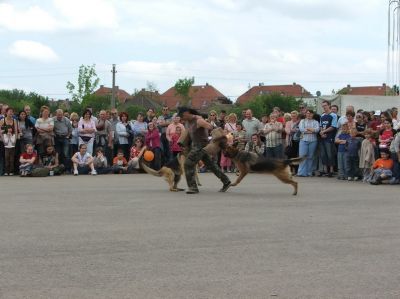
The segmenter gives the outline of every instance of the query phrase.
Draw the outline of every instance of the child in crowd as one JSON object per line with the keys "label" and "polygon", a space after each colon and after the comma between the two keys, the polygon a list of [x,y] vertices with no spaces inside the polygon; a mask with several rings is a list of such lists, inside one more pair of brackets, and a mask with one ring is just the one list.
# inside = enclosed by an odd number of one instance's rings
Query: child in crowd
{"label": "child in crowd", "polygon": [[346,169],[348,181],[356,180],[356,181],[360,179],[359,166],[359,152],[361,145],[361,138],[357,137],[358,133],[358,131],[354,128],[350,130],[350,137],[347,141],[346,148],[347,155],[346,159],[347,159],[346,165],[347,167],[347,171]]}
{"label": "child in crowd", "polygon": [[393,161],[394,160],[390,159],[390,154],[388,149],[381,149],[380,152],[381,158],[377,159],[374,163],[371,171],[372,173],[370,181],[370,184],[376,185],[381,184],[383,180],[392,178],[392,173],[391,169],[393,168]]}
{"label": "child in crowd", "polygon": [[2,137],[3,137],[3,141],[5,150],[5,171],[4,175],[6,176],[8,175],[13,176],[14,174],[15,155],[16,135],[13,126],[4,126],[6,127]]}
{"label": "child in crowd", "polygon": [[127,173],[128,165],[128,163],[125,157],[124,158],[124,153],[122,149],[118,149],[117,155],[113,160],[113,170],[114,174],[118,174]]}
{"label": "child in crowd", "polygon": [[108,162],[104,154],[102,147],[98,147],[95,152],[96,153],[94,158],[93,159],[94,168],[98,174],[107,174],[111,172],[111,170],[108,166]]}
{"label": "child in crowd", "polygon": [[362,141],[359,159],[359,167],[362,171],[363,178],[363,182],[369,182],[372,166],[375,161],[375,154],[376,142],[375,138],[373,138],[372,132],[370,129],[366,129],[364,133],[365,139]]}
{"label": "child in crowd", "polygon": [[144,146],[143,138],[139,137],[135,137],[135,144],[131,147],[130,152],[130,158],[128,164],[129,173],[130,172],[134,172],[140,169],[139,159],[140,159],[147,148],[148,147]]}
{"label": "child in crowd", "polygon": [[74,171],[74,175],[76,176],[80,174],[88,174],[89,172],[93,175],[97,175],[97,173],[94,167],[92,155],[87,152],[87,144],[83,143],[79,145],[79,151],[72,156],[71,160],[73,164]]}
{"label": "child in crowd", "polygon": [[399,184],[400,182],[400,131],[396,133],[396,134],[393,141],[391,142],[390,149],[391,157],[394,163],[392,171],[393,172],[393,176],[390,182],[390,184]]}
{"label": "child in crowd", "polygon": [[179,146],[178,141],[181,135],[181,127],[177,126],[175,129],[175,133],[171,136],[170,150],[172,153],[174,158],[175,157],[182,151],[182,148]]}
{"label": "child in crowd", "polygon": [[338,179],[341,180],[345,180],[347,176],[347,171],[346,173],[347,167],[346,168],[347,157],[346,144],[350,137],[349,131],[347,123],[343,123],[341,127],[341,133],[336,137],[335,142],[338,146],[337,158],[338,168]]}
{"label": "child in crowd", "polygon": [[26,146],[26,150],[27,151],[22,154],[21,154],[19,162],[20,162],[20,166],[19,167],[21,176],[26,176],[31,174],[37,158],[37,153],[35,152],[32,144],[27,144]]}

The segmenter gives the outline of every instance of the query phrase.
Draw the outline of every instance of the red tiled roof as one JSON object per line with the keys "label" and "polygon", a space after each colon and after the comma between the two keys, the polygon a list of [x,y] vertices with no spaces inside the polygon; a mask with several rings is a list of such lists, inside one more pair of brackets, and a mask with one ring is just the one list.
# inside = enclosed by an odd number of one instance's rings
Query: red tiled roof
{"label": "red tiled roof", "polygon": [[[196,109],[200,109],[208,106],[214,102],[218,102],[222,98],[226,98],[222,93],[212,86],[208,84],[204,85],[192,86],[189,92],[189,95],[191,98],[192,107]],[[179,106],[182,102],[182,98],[176,94],[176,91],[174,87],[171,87],[165,92],[160,96],[160,100],[163,104],[168,106],[170,109],[174,109]]]}
{"label": "red tiled roof", "polygon": [[285,96],[304,97],[312,96],[311,93],[306,90],[300,85],[295,83],[290,85],[274,85],[266,86],[262,85],[254,86],[242,95],[238,97],[237,102],[238,104],[242,104],[247,102],[251,100],[255,97],[262,94],[266,94],[277,93],[281,94]]}
{"label": "red tiled roof", "polygon": [[386,84],[384,84],[380,86],[371,86],[357,87],[353,87],[349,85],[341,90],[337,93],[343,94],[350,95],[373,95],[382,96],[390,94],[391,90],[390,87],[386,86]]}
{"label": "red tiled roof", "polygon": [[[131,96],[129,93],[122,89],[116,88],[116,96],[118,100],[120,103],[124,103],[125,101],[131,97]],[[112,94],[112,88],[104,87],[105,86],[100,86],[100,88],[94,92],[95,95],[102,96],[111,96]]]}

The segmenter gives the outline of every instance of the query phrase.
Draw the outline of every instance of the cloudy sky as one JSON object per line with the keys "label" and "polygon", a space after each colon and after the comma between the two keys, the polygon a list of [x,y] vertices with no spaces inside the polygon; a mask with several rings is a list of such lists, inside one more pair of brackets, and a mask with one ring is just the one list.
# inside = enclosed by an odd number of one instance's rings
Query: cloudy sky
{"label": "cloudy sky", "polygon": [[51,98],[68,98],[65,86],[68,80],[76,81],[79,65],[95,64],[102,85],[111,86],[111,67],[114,62],[117,66],[117,85],[129,92],[146,87],[147,82],[153,82],[162,93],[173,85],[178,78],[195,76],[195,84],[209,83],[234,100],[251,86],[263,82],[267,85],[298,83],[314,94],[319,90],[325,95],[349,84],[354,86],[379,85],[386,81],[387,17],[387,1],[378,0],[219,0],[62,0],[0,0],[0,88],[19,88],[28,91],[35,91]]}

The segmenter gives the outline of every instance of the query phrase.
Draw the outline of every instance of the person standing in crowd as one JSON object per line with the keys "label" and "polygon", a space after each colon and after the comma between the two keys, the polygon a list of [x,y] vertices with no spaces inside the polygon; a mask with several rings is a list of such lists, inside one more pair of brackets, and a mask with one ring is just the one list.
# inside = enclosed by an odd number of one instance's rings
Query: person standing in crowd
{"label": "person standing in crowd", "polygon": [[263,131],[265,136],[266,142],[265,141],[266,149],[266,156],[269,158],[283,159],[282,135],[283,127],[282,123],[277,121],[277,113],[270,113],[270,121],[265,126]]}
{"label": "person standing in crowd", "polygon": [[115,108],[113,108],[110,113],[111,118],[108,120],[111,122],[113,135],[113,152],[110,158],[110,162],[111,160],[111,158],[115,156],[117,154],[118,146],[118,138],[116,130],[116,127],[119,121],[118,110]]}
{"label": "person standing in crowd", "polygon": [[398,116],[398,109],[395,107],[394,106],[391,110],[391,116],[393,125],[393,129],[397,131],[398,130],[400,129],[400,118]]}
{"label": "person standing in crowd", "polygon": [[[320,145],[320,152],[321,156],[322,164],[326,169],[326,175],[332,178],[335,164],[335,148],[334,139],[336,134],[337,122],[337,118],[336,114],[332,113],[330,107],[330,103],[326,100],[321,103],[324,112],[321,116],[320,123],[320,132],[319,132],[321,140]],[[322,176],[322,173],[319,175]]]}
{"label": "person standing in crowd", "polygon": [[391,157],[394,163],[393,168],[393,176],[390,182],[390,184],[399,184],[400,182],[400,131],[398,131],[395,136],[393,141],[392,141],[390,145],[390,149]]}
{"label": "person standing in crowd", "polygon": [[24,110],[25,114],[26,112],[27,117],[34,126],[36,122],[36,118],[31,115],[31,109],[29,105],[25,105]]}
{"label": "person standing in crowd", "polygon": [[179,127],[176,127],[175,132],[171,137],[170,148],[170,152],[172,153],[172,157],[175,158],[178,154],[182,152],[182,149],[178,143],[179,140],[181,136],[181,127],[177,126]]}
{"label": "person standing in crowd", "polygon": [[[124,157],[129,159],[129,136],[134,134],[133,133],[132,129],[128,121],[129,117],[127,113],[125,112],[121,112],[120,115],[120,121],[117,125],[116,127],[116,131],[118,136],[118,148],[122,150],[124,154]],[[118,151],[117,154],[118,156]]]}
{"label": "person standing in crowd", "polygon": [[363,138],[364,138],[364,133],[367,128],[367,122],[365,122],[364,115],[361,113],[357,113],[355,117],[356,122],[355,123],[355,127],[358,133],[357,136]]}
{"label": "person standing in crowd", "polygon": [[3,131],[2,138],[4,143],[5,151],[5,171],[4,175],[7,176],[13,176],[14,174],[14,169],[15,151],[17,136],[16,132],[13,128],[13,126],[6,125]]}
{"label": "person standing in crowd", "polygon": [[347,169],[346,170],[348,182],[353,180],[358,181],[361,177],[361,176],[359,168],[359,153],[361,146],[361,138],[357,137],[357,131],[355,128],[351,128],[353,129],[350,129],[350,137],[347,141],[346,148],[346,154],[347,152],[346,158],[347,160],[346,165]]}
{"label": "person standing in crowd", "polygon": [[262,130],[260,121],[257,118],[253,117],[252,111],[249,109],[247,109],[245,113],[245,118],[242,122],[242,126],[244,130],[246,133],[246,140],[251,140],[251,136],[254,134],[258,134],[260,130]]}
{"label": "person standing in crowd", "polygon": [[90,110],[86,109],[83,113],[83,115],[79,121],[78,125],[79,139],[79,147],[80,149],[82,144],[86,144],[87,146],[85,149],[90,156],[92,155],[93,151],[94,139],[96,130],[96,126],[95,121],[92,117],[92,113]]}
{"label": "person standing in crowd", "polygon": [[[234,140],[234,135],[236,131],[237,115],[234,113],[230,113],[227,118],[227,122],[225,124],[224,128],[223,128],[227,136],[227,143],[228,145],[232,145]],[[227,172],[233,172],[233,167],[231,159],[225,156],[223,152],[221,152],[221,154],[220,165],[223,171],[225,167]]]}
{"label": "person standing in crowd", "polygon": [[57,153],[60,164],[64,165],[67,172],[71,170],[70,153],[70,140],[72,132],[72,127],[71,123],[69,119],[65,117],[62,109],[56,109],[56,115],[54,118],[54,122],[55,144],[55,150]]}
{"label": "person standing in crowd", "polygon": [[184,126],[182,125],[180,121],[180,117],[175,114],[174,113],[172,120],[173,120],[171,124],[167,127],[166,132],[166,137],[169,143],[173,142],[172,141],[172,138],[175,134],[178,127],[179,127],[182,134],[185,130]]}
{"label": "person standing in crowd", "polygon": [[347,142],[350,137],[349,131],[347,123],[343,123],[341,127],[341,131],[338,135],[335,140],[335,143],[338,144],[337,158],[338,172],[338,179],[343,180],[345,180],[347,176],[347,168],[348,170],[347,163],[347,155],[346,146]]}
{"label": "person standing in crowd", "polygon": [[218,126],[223,129],[225,128],[226,120],[226,112],[225,110],[221,110],[217,121]]}
{"label": "person standing in crowd", "polygon": [[77,113],[73,112],[70,116],[71,126],[72,127],[70,143],[71,148],[70,149],[70,155],[73,156],[79,149],[79,131],[78,129],[79,117]]}
{"label": "person standing in crowd", "polygon": [[145,137],[145,142],[147,149],[152,151],[154,154],[154,158],[152,162],[151,163],[151,167],[156,170],[159,170],[161,167],[161,158],[160,139],[160,135],[158,130],[152,121],[148,125],[148,130]]}
{"label": "person standing in crowd", "polygon": [[[299,156],[299,149],[300,135],[301,133],[299,129],[299,124],[300,122],[299,115],[297,111],[292,111],[290,114],[291,119],[290,120],[286,122],[285,126],[286,138],[286,148],[285,152],[287,156],[288,159],[294,158]],[[297,173],[298,166],[291,166],[292,173]]]}
{"label": "person standing in crowd", "polygon": [[396,133],[396,131],[392,129],[392,122],[389,120],[385,119],[382,123],[381,125],[381,129],[379,133],[379,146],[380,150],[382,148],[389,149],[390,145],[390,144],[394,138],[394,136]]}
{"label": "person standing in crowd", "polygon": [[50,117],[50,111],[48,107],[46,106],[42,106],[40,110],[41,112],[41,116],[36,121],[35,126],[37,133],[36,138],[36,142],[37,148],[39,155],[41,155],[45,153],[45,149],[47,145],[54,145],[54,119]]}
{"label": "person standing in crowd", "polygon": [[240,152],[240,150],[244,150],[247,142],[246,136],[246,132],[243,130],[241,122],[237,122],[236,127],[236,131],[233,132],[233,141],[239,143],[237,144],[237,148]]}
{"label": "person standing in crowd", "polygon": [[134,134],[134,138],[139,137],[144,138],[147,132],[148,126],[146,122],[144,122],[144,114],[141,112],[140,111],[137,115],[137,119],[136,120],[133,124],[132,126],[132,130]]}
{"label": "person standing in crowd", "polygon": [[316,151],[318,140],[318,133],[320,129],[319,122],[314,119],[314,111],[308,108],[305,114],[305,119],[302,119],[299,124],[299,129],[301,133],[300,141],[299,146],[299,157],[307,157],[299,165],[299,167],[297,175],[305,177],[312,176],[313,172],[313,165],[314,155]]}
{"label": "person standing in crowd", "polygon": [[28,117],[25,111],[20,111],[18,119],[19,123],[20,135],[20,153],[24,153],[27,144],[33,144],[34,129],[34,125]]}
{"label": "person standing in crowd", "polygon": [[221,170],[218,166],[204,150],[204,148],[208,143],[208,137],[209,135],[208,130],[212,130],[213,126],[202,118],[196,110],[186,107],[179,107],[178,114],[185,122],[191,142],[191,148],[184,165],[186,178],[189,189],[185,193],[192,194],[199,193],[198,187],[194,175],[196,170],[196,166],[201,159],[208,169],[213,172],[222,182],[223,186],[220,190],[220,192],[226,192],[231,184],[229,179]]}
{"label": "person standing in crowd", "polygon": [[163,158],[164,164],[170,160],[171,153],[170,148],[170,143],[166,135],[166,132],[168,127],[172,122],[172,115],[170,114],[168,106],[164,105],[162,109],[162,114],[158,117],[157,121],[157,125],[161,134],[160,140],[161,140],[163,154]]}
{"label": "person standing in crowd", "polygon": [[154,109],[152,108],[148,108],[147,113],[146,111],[146,116],[143,121],[147,123],[147,124],[151,122],[156,115]]}
{"label": "person standing in crowd", "polygon": [[361,169],[363,178],[363,182],[368,182],[370,178],[372,165],[375,161],[376,144],[376,140],[374,139],[372,135],[372,131],[368,128],[364,133],[365,139],[362,141],[361,146],[359,160],[359,168]]}
{"label": "person standing in crowd", "polygon": [[215,110],[211,110],[208,115],[207,121],[214,127],[212,128],[216,128],[220,126],[219,125],[217,117],[217,112]]}
{"label": "person standing in crowd", "polygon": [[102,148],[102,152],[108,160],[109,161],[111,161],[112,157],[113,139],[113,135],[112,126],[111,122],[107,119],[107,115],[105,110],[101,110],[99,113],[99,117],[97,121],[96,120],[95,148]]}
{"label": "person standing in crowd", "polygon": [[76,176],[80,174],[88,174],[89,172],[93,175],[97,175],[97,173],[94,167],[92,155],[88,152],[87,151],[88,148],[86,143],[81,143],[79,146],[79,151],[76,153],[74,155],[71,159],[73,164],[74,174]]}

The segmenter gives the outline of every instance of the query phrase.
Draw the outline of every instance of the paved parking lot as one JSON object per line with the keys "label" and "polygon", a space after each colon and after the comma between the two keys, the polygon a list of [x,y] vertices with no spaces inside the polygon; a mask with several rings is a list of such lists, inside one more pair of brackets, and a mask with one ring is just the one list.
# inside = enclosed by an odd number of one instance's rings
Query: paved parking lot
{"label": "paved parking lot", "polygon": [[252,174],[245,178],[240,186],[231,188],[226,194],[217,192],[221,185],[212,174],[201,174],[200,194],[191,195],[167,192],[167,184],[161,179],[144,174],[127,175],[33,178],[0,178],[0,298],[400,298],[400,186],[373,186],[327,178],[296,178],[300,182],[299,195],[294,198],[291,186],[281,184],[275,177]]}

